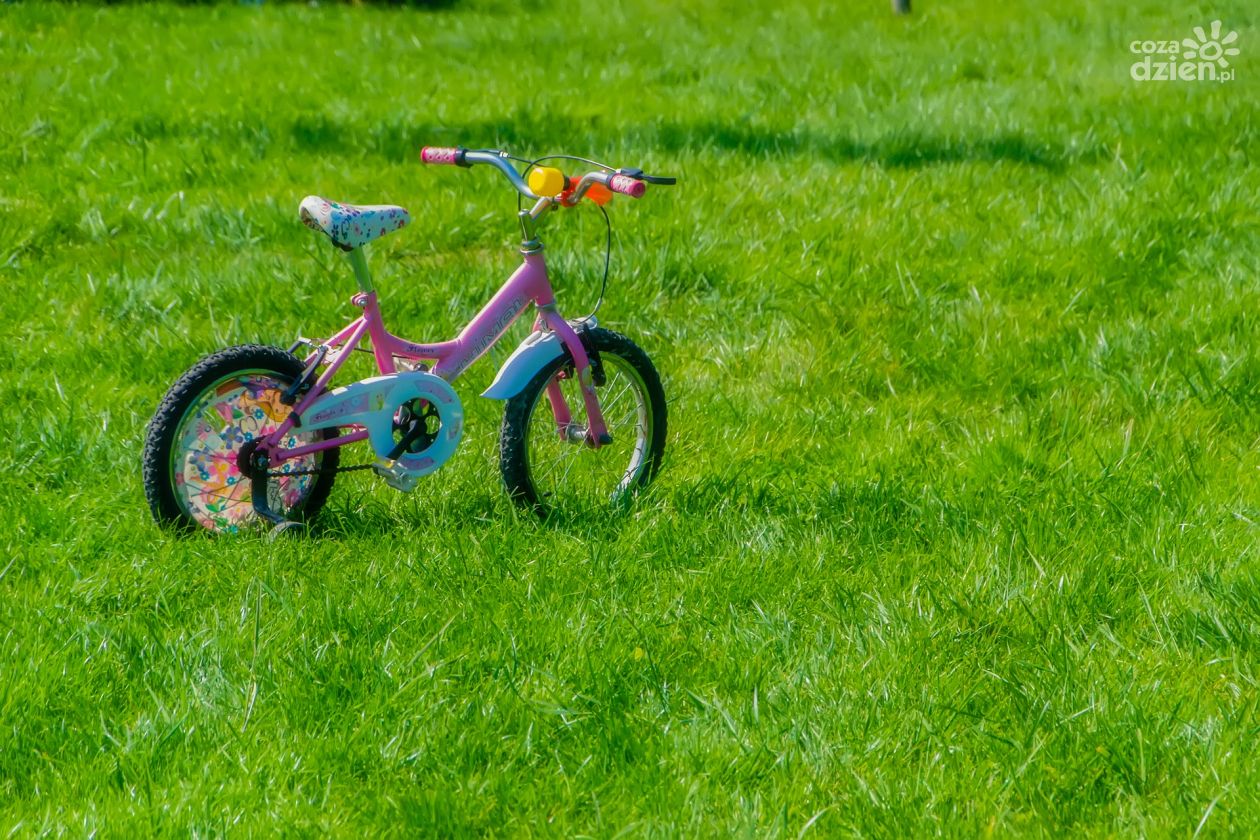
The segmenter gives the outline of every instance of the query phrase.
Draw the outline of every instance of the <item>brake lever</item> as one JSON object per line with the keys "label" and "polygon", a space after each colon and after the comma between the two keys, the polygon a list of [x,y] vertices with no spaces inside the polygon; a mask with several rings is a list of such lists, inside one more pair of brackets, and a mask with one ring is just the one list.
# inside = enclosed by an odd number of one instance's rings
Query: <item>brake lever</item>
{"label": "brake lever", "polygon": [[676,185],[677,181],[676,177],[660,176],[655,176],[644,173],[642,169],[636,168],[624,168],[616,170],[616,174],[624,175],[628,177],[648,183],[658,185]]}

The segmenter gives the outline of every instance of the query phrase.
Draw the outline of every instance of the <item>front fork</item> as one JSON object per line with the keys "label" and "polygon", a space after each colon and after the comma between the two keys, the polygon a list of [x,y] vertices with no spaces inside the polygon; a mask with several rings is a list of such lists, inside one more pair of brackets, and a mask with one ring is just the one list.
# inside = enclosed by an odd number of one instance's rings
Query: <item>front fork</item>
{"label": "front fork", "polygon": [[[612,442],[596,393],[592,361],[579,336],[572,326],[560,316],[553,304],[539,307],[539,314],[534,326],[535,331],[546,326],[558,335],[573,359],[575,372],[582,395],[588,421],[584,442],[594,450]],[[559,433],[563,439],[571,439],[572,415],[557,381],[553,378],[547,385],[546,392]]]}

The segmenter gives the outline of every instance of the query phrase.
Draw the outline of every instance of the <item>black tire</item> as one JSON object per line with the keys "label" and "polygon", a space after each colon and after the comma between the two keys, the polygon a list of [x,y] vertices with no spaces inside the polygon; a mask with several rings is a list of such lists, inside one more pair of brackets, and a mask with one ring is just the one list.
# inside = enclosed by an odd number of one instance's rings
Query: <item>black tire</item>
{"label": "black tire", "polygon": [[[613,376],[623,374],[638,399],[636,437],[627,467],[608,500],[629,499],[652,480],[660,468],[665,448],[667,428],[666,400],[660,377],[646,353],[625,336],[599,327],[579,333],[589,355],[598,356],[605,375],[604,385],[597,379],[596,388],[615,443],[595,451],[581,443],[568,444],[574,457],[617,459],[617,447],[626,429],[615,429],[618,395]],[[500,466],[507,493],[519,504],[545,517],[554,508],[566,506],[566,500],[545,481],[546,474],[536,475],[530,470],[531,428],[554,435],[553,445],[562,446],[549,405],[543,396],[549,383],[563,370],[565,377],[556,382],[572,384],[573,393],[577,393],[571,356],[567,353],[540,370],[521,392],[508,401],[501,430]],[[585,413],[581,398],[565,394],[575,422],[585,418]],[[616,462],[609,476],[616,478]],[[565,469],[572,471],[576,461]],[[591,501],[598,501],[593,490]],[[606,407],[605,398],[613,400]]]}
{"label": "black tire", "polygon": [[[296,380],[303,372],[303,363],[294,355],[278,348],[261,345],[242,345],[228,348],[206,356],[184,374],[166,394],[148,426],[143,455],[143,481],[147,500],[155,520],[161,525],[191,532],[203,527],[213,531],[224,530],[196,520],[190,511],[181,503],[175,476],[175,449],[180,440],[181,428],[198,402],[234,377],[250,375],[267,376],[286,386]],[[307,487],[304,496],[293,508],[282,511],[287,517],[301,521],[311,521],[323,506],[332,488],[339,459],[339,448],[334,447],[312,457],[321,471]],[[247,487],[244,493],[236,493],[232,506],[249,499]],[[329,438],[336,436],[336,429],[322,431],[322,437]]]}

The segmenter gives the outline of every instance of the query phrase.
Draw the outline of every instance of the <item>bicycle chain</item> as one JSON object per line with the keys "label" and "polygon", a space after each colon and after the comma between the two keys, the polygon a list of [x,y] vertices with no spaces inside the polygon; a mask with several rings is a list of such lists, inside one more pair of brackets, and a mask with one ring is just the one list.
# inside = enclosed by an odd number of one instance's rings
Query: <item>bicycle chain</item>
{"label": "bicycle chain", "polygon": [[338,473],[371,469],[375,464],[361,464],[342,467],[340,466],[333,470],[314,469],[302,470],[296,470],[288,472],[267,472],[268,478],[280,478],[288,476],[319,475],[333,473]]}

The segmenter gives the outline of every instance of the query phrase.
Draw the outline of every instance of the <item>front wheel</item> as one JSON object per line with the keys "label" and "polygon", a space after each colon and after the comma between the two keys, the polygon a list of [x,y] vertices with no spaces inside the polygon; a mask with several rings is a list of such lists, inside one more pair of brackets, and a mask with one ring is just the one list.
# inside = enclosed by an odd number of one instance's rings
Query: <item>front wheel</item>
{"label": "front wheel", "polygon": [[[650,482],[659,469],[665,448],[667,415],[664,391],[658,374],[646,353],[624,335],[598,327],[581,333],[583,344],[602,374],[595,377],[596,392],[612,442],[594,450],[585,442],[587,417],[572,358],[566,353],[546,366],[507,405],[501,432],[500,464],[505,486],[514,500],[542,515],[557,507],[576,511],[625,502]],[[559,425],[552,404],[559,397],[572,416],[566,427]]]}

